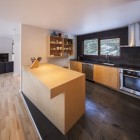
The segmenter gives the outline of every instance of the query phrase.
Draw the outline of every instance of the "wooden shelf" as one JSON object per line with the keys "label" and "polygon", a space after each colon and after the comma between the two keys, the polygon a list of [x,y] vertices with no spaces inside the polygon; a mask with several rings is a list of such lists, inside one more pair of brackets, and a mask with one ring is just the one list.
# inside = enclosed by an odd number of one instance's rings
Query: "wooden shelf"
{"label": "wooden shelf", "polygon": [[64,46],[71,46],[73,44],[64,44]]}
{"label": "wooden shelf", "polygon": [[[47,52],[47,57],[67,57],[73,55],[73,39],[69,39],[56,36],[48,36],[48,40],[47,43],[48,41]],[[58,43],[61,42],[63,43]],[[55,56],[52,56],[53,55]]]}
{"label": "wooden shelf", "polygon": [[64,51],[62,50],[49,50],[52,51]]}
{"label": "wooden shelf", "polygon": [[51,36],[49,37],[56,38],[61,38],[63,37],[55,36]]}
{"label": "wooden shelf", "polygon": [[49,56],[52,58],[62,58],[66,56],[64,56]]}
{"label": "wooden shelf", "polygon": [[58,43],[50,43],[50,45],[64,45],[61,43],[62,44]]}

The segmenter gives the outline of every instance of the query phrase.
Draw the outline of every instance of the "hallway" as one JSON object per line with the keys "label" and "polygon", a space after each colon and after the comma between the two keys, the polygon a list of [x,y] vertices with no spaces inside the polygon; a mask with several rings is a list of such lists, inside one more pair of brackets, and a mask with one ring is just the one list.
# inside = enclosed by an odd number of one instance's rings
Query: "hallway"
{"label": "hallway", "polygon": [[6,74],[1,74],[0,77],[0,140],[39,140],[39,139],[31,122],[28,115],[22,100],[19,93],[19,77],[17,76],[13,76],[13,73],[10,73]]}

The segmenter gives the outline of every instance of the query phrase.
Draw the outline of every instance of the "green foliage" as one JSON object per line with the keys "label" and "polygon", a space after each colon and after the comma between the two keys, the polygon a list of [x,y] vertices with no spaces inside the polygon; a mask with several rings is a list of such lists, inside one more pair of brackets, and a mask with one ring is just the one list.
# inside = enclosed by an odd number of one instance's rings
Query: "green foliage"
{"label": "green foliage", "polygon": [[98,39],[93,39],[91,40],[85,40],[84,43],[84,54],[87,55],[98,55]]}
{"label": "green foliage", "polygon": [[[112,39],[104,39],[100,41],[100,54],[103,55],[108,55],[119,56],[120,54],[120,46],[119,48],[120,44],[120,39],[118,38],[114,38]],[[92,39],[88,40],[84,40],[84,54],[87,55],[98,55],[98,39]]]}
{"label": "green foliage", "polygon": [[120,39],[118,38],[115,38],[111,39],[105,39],[101,40],[101,55],[111,55],[116,56],[120,55],[120,46],[119,48],[120,44]]}

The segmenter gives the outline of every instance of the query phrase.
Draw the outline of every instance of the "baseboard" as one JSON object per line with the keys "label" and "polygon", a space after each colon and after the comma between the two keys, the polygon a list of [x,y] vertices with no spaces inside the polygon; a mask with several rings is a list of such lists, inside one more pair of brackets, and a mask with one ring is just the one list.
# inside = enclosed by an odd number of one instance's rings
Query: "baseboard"
{"label": "baseboard", "polygon": [[19,74],[15,73],[13,73],[13,76],[21,76]]}
{"label": "baseboard", "polygon": [[22,92],[20,92],[20,95],[22,99],[24,104],[29,116],[32,123],[35,128],[36,131],[40,139],[41,140],[42,140],[42,138],[35,123],[33,118],[28,107],[24,98],[22,94]]}

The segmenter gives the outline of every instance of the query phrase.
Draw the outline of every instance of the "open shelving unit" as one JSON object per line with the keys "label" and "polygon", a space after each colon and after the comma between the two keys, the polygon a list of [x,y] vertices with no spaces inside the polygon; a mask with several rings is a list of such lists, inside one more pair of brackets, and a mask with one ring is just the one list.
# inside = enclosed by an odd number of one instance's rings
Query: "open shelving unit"
{"label": "open shelving unit", "polygon": [[64,38],[64,56],[65,54],[69,56],[72,55],[73,55],[73,40],[71,39]]}
{"label": "open shelving unit", "polygon": [[47,53],[47,57],[65,57],[73,55],[73,39],[71,39],[55,36],[48,36],[48,40]]}

